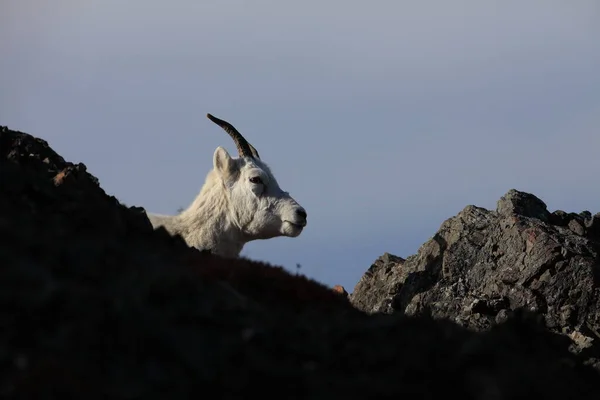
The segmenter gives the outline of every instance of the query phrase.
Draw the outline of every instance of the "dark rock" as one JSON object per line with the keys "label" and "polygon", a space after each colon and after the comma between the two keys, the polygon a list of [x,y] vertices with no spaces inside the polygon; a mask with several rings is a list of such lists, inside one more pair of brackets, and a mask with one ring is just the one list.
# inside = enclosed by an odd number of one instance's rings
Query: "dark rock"
{"label": "dark rock", "polygon": [[569,229],[574,233],[578,235],[583,236],[585,235],[585,229],[583,225],[580,220],[576,219],[572,219],[568,224]]}
{"label": "dark rock", "polygon": [[445,221],[435,235],[419,249],[418,253],[401,262],[388,256],[376,262],[378,270],[387,271],[382,278],[368,270],[350,295],[351,302],[363,311],[416,315],[429,314],[438,318],[447,318],[476,331],[486,331],[497,322],[505,320],[505,313],[521,308],[542,314],[546,324],[554,332],[578,337],[588,345],[585,349],[576,346],[590,361],[600,355],[600,244],[587,237],[598,224],[596,215],[556,212],[549,215],[543,202],[532,195],[511,190],[499,200],[497,212],[469,205],[456,216]]}
{"label": "dark rock", "polygon": [[[398,288],[394,287],[392,283],[392,278],[398,275],[399,268],[405,260],[399,257],[386,253],[376,260],[367,271],[355,287],[354,291],[362,293],[363,296],[354,299],[355,304],[360,308],[368,305],[377,303],[378,309],[373,311],[385,311],[389,310],[393,296]],[[390,293],[390,297],[385,300],[380,296],[386,292]]]}
{"label": "dark rock", "polygon": [[550,214],[549,221],[550,224],[558,226],[565,226],[568,224],[569,220],[568,215],[565,211],[561,210],[556,210]]}
{"label": "dark rock", "polygon": [[[4,399],[56,398],[105,399],[176,399],[202,397],[232,399],[273,396],[295,399],[358,398],[434,398],[457,396],[466,399],[578,398],[588,399],[600,397],[600,375],[568,350],[572,343],[566,336],[550,333],[531,314],[507,311],[515,297],[511,293],[470,300],[471,308],[484,318],[503,315],[503,323],[484,333],[472,332],[450,321],[398,315],[368,315],[352,307],[346,296],[306,278],[266,264],[243,259],[229,260],[188,248],[180,237],[172,237],[163,229],[153,231],[141,208],[128,208],[104,193],[82,164],[65,163],[44,141],[3,128],[0,132],[0,303],[0,396]],[[426,283],[443,271],[444,252],[454,245],[437,237],[423,275]],[[371,277],[389,280],[404,269],[401,259],[387,255],[371,270]],[[579,322],[578,308],[562,308],[561,319]],[[449,280],[461,272],[446,268]],[[578,298],[588,296],[584,281]],[[584,347],[587,340],[573,336]]]}
{"label": "dark rock", "polygon": [[534,195],[511,189],[498,201],[497,208],[497,212],[502,215],[518,215],[542,220],[547,222],[549,215],[546,204]]}
{"label": "dark rock", "polygon": [[600,240],[600,213],[597,213],[592,217],[588,220],[586,220],[585,224],[588,236],[593,239],[596,240]]}
{"label": "dark rock", "polygon": [[588,220],[592,218],[592,215],[590,211],[586,210],[579,213],[579,214],[583,219],[587,221]]}

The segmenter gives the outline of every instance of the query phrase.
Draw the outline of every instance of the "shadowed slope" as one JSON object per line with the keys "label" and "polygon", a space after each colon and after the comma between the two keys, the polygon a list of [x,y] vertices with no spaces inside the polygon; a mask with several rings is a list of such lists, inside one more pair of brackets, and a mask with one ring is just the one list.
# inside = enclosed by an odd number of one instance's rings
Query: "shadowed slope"
{"label": "shadowed slope", "polygon": [[560,398],[597,398],[600,394],[598,373],[580,363],[567,349],[569,339],[548,333],[532,318],[520,315],[484,334],[476,334],[446,321],[383,315],[369,316],[353,308],[343,294],[274,266],[247,260],[222,259],[187,247],[179,237],[171,237],[163,230],[153,231],[143,212],[120,205],[114,197],[107,196],[82,164],[69,164],[51,150],[44,141],[0,127],[0,284],[0,393],[3,398],[57,398],[173,399],[200,396],[215,398],[243,398],[260,394],[289,398],[377,398],[405,396],[424,398],[458,395],[465,399]]}

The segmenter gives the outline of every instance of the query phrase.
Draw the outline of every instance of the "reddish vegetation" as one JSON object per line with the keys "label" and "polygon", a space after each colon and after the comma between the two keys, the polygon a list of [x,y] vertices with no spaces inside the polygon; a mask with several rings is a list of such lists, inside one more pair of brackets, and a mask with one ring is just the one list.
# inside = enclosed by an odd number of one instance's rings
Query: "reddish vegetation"
{"label": "reddish vegetation", "polygon": [[68,169],[65,169],[61,171],[54,177],[54,184],[58,186],[63,184],[64,181],[68,174]]}
{"label": "reddish vegetation", "polygon": [[281,304],[286,307],[303,308],[324,308],[341,307],[348,310],[353,309],[345,297],[340,296],[338,290],[333,290],[324,285],[300,275],[293,275],[281,267],[270,265],[266,263],[241,258],[237,260],[226,259],[194,250],[186,254],[183,264],[195,267],[198,274],[204,278],[224,280],[240,293],[260,302],[266,302],[270,304]]}
{"label": "reddish vegetation", "polygon": [[335,285],[333,288],[334,291],[345,296],[348,296],[348,294],[344,287],[340,285]]}

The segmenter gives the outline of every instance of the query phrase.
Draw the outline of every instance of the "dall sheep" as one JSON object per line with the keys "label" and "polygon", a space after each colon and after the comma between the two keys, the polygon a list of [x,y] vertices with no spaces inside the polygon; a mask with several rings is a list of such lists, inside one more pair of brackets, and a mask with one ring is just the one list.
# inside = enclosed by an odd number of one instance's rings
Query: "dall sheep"
{"label": "dall sheep", "polygon": [[300,235],[307,223],[307,212],[288,193],[282,190],[270,169],[260,158],[255,148],[228,122],[207,114],[208,118],[227,132],[235,142],[240,158],[234,158],[221,146],[217,147],[213,156],[213,169],[207,174],[204,185],[189,207],[177,215],[164,215],[153,213],[146,213],[154,229],[162,226],[172,235],[179,234],[189,246],[202,250],[207,250],[224,257],[237,258],[246,243],[259,239],[267,239],[281,236],[296,237]]}

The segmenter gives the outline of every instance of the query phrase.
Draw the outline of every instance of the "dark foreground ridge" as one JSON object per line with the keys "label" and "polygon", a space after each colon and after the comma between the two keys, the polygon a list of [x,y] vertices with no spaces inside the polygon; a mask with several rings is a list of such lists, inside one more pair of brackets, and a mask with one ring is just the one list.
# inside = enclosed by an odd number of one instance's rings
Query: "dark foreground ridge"
{"label": "dark foreground ridge", "polygon": [[354,308],[341,290],[334,290],[276,267],[243,259],[227,260],[188,248],[179,237],[171,237],[163,230],[153,231],[142,209],[124,207],[113,197],[107,196],[83,165],[66,162],[43,141],[26,134],[0,127],[0,366],[0,396],[4,399],[50,398],[113,399],[251,398],[257,395],[296,399],[353,398],[411,398],[430,399],[458,395],[465,399],[600,399],[600,375],[569,350],[570,338],[550,332],[532,313],[508,312],[502,323],[482,332],[473,332],[453,322],[400,315],[370,315]]}

